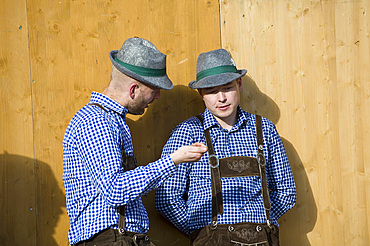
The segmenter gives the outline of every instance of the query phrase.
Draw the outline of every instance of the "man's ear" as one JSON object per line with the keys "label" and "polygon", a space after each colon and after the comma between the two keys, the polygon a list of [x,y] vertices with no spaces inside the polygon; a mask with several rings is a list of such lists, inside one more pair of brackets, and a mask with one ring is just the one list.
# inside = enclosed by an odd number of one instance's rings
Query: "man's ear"
{"label": "man's ear", "polygon": [[237,81],[237,83],[239,87],[240,90],[242,87],[242,80],[240,77]]}
{"label": "man's ear", "polygon": [[129,87],[129,94],[131,99],[134,99],[135,97],[135,93],[137,92],[138,84],[136,83],[131,83]]}

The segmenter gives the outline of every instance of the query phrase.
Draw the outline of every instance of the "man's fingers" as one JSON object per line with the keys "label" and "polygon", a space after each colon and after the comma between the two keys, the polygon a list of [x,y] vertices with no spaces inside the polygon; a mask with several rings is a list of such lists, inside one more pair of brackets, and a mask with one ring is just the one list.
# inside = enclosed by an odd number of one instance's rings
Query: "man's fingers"
{"label": "man's fingers", "polygon": [[206,147],[203,143],[195,142],[197,143],[193,143],[192,146],[202,147]]}
{"label": "man's fingers", "polygon": [[190,146],[193,148],[190,148],[190,151],[195,152],[204,153],[206,152],[208,148],[202,143],[194,143]]}
{"label": "man's fingers", "polygon": [[198,161],[207,150],[207,148],[204,144],[200,143],[193,143],[195,144],[180,147],[180,148],[170,155],[172,159],[175,164],[176,165],[183,162],[191,162]]}

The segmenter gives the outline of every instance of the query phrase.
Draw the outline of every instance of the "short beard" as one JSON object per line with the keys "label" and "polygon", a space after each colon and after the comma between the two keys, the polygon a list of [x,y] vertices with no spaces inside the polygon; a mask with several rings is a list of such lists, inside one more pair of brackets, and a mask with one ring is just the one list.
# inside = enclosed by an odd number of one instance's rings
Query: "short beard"
{"label": "short beard", "polygon": [[146,110],[142,110],[141,112],[136,111],[128,110],[128,113],[134,115],[143,115],[145,111]]}
{"label": "short beard", "polygon": [[145,108],[141,107],[137,105],[133,105],[127,108],[128,109],[128,113],[132,114],[133,115],[143,115],[145,111]]}

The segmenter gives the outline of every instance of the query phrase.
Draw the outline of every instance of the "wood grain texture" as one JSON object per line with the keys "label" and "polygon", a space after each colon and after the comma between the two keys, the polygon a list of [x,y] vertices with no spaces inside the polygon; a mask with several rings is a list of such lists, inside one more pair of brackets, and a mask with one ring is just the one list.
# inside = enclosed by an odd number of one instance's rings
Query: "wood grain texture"
{"label": "wood grain texture", "polygon": [[[0,237],[1,245],[36,245],[36,216],[35,171],[33,153],[33,133],[31,89],[29,57],[27,16],[25,2],[21,0],[13,1],[1,1],[0,6],[0,107],[0,203]],[[28,224],[25,228],[24,224]]]}
{"label": "wood grain texture", "polygon": [[282,138],[293,170],[297,187],[297,205],[280,219],[282,245],[370,245],[369,231],[370,215],[369,201],[370,173],[368,160],[369,156],[369,142],[370,70],[370,37],[369,1],[306,1],[302,0],[284,1],[221,1],[221,28],[222,46],[231,52],[239,68],[248,69],[248,77],[244,78],[242,104],[244,109],[261,114],[275,123]]}

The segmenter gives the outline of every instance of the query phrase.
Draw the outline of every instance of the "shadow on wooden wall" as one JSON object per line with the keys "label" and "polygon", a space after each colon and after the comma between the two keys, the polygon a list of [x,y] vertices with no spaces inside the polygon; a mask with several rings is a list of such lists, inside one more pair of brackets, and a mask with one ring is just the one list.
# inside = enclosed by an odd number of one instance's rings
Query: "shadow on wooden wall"
{"label": "shadow on wooden wall", "polygon": [[[287,242],[282,245],[291,245],[310,246],[311,244],[306,235],[313,230],[317,220],[317,208],[310,183],[303,164],[297,152],[294,147],[289,141],[282,137],[281,137],[291,166],[296,185],[297,193],[297,201],[295,206],[283,216],[279,221],[281,229],[280,236],[281,234],[281,242]],[[293,242],[291,235],[295,235]],[[297,243],[297,237],[299,240]]]}
{"label": "shadow on wooden wall", "polygon": [[10,154],[6,153],[0,155],[0,162],[1,172],[4,176],[1,179],[1,194],[0,217],[2,222],[0,222],[0,235],[1,245],[48,245],[52,246],[61,245],[52,237],[59,218],[65,211],[65,197],[63,192],[59,187],[53,172],[48,164],[34,159],[22,156]]}
{"label": "shadow on wooden wall", "polygon": [[247,75],[242,78],[242,87],[240,104],[243,110],[254,114],[258,114],[270,120],[276,125],[280,118],[280,110],[277,104],[269,97],[265,94],[260,91],[255,81]]}
{"label": "shadow on wooden wall", "polygon": [[[279,219],[280,229],[280,241],[282,245],[294,245],[307,246],[311,245],[306,235],[313,230],[317,219],[317,207],[313,195],[312,189],[308,179],[308,177],[300,157],[293,145],[288,140],[281,136],[292,170],[296,185],[297,193],[297,201],[294,207]],[[259,114],[273,122],[276,126],[280,118],[280,110],[277,104],[269,97],[265,94],[261,92],[257,86],[255,81],[248,76],[243,77],[241,104],[243,109],[251,113],[255,113]],[[295,235],[294,242],[291,242],[291,235]],[[297,238],[299,238],[299,242],[296,242]]]}

